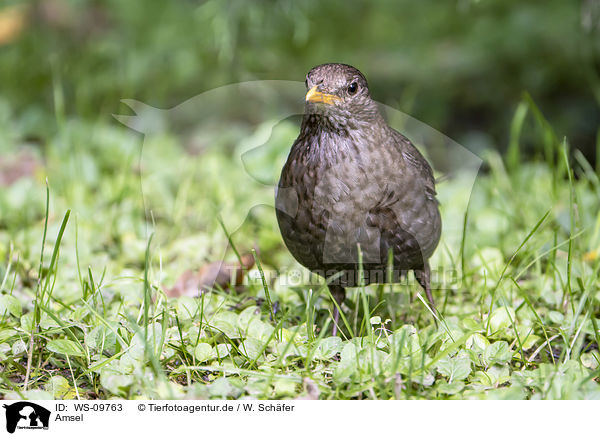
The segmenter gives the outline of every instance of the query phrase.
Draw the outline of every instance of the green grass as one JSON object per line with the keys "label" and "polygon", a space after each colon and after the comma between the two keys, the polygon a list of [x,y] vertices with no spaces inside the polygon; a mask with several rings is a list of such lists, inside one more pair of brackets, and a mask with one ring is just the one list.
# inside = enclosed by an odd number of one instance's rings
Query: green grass
{"label": "green grass", "polygon": [[[444,217],[460,217],[456,222],[444,221],[446,228],[463,230],[447,235],[431,261],[433,268],[457,273],[443,288],[433,291],[441,314],[437,328],[416,283],[362,287],[352,290],[342,308],[342,336],[331,337],[332,299],[323,283],[297,284],[293,279],[299,268],[281,242],[272,208],[253,208],[241,228],[230,235],[228,222],[242,222],[248,204],[269,203],[272,187],[248,184],[230,156],[247,132],[234,132],[228,143],[191,157],[168,132],[145,143],[141,160],[142,139],[116,123],[87,123],[77,119],[63,120],[45,149],[31,148],[41,161],[36,173],[0,189],[0,396],[8,398],[238,398],[405,399],[426,398],[563,399],[599,398],[600,216],[600,185],[597,173],[567,141],[557,137],[528,96],[518,108],[510,129],[510,146],[506,159],[492,151],[484,156],[486,170],[479,175],[467,211],[460,199],[469,188],[458,179],[444,181],[439,190]],[[217,258],[229,241],[234,245],[225,253],[231,261],[250,251],[257,261],[241,291],[216,289],[197,298],[166,299],[164,292],[186,268],[194,270]],[[18,140],[20,120],[10,114],[3,119],[2,154],[11,155],[27,145]],[[519,152],[519,135],[530,128],[541,155],[526,163]],[[290,127],[288,136],[278,140],[278,156],[285,156],[296,129]],[[207,212],[218,199],[225,199],[220,223]]]}

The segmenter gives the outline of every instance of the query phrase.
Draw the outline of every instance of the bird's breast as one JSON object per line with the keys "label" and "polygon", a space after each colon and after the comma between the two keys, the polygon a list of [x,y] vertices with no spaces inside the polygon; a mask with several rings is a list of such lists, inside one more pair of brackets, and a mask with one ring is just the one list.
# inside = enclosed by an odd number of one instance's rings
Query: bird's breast
{"label": "bird's breast", "polygon": [[[278,189],[276,203],[281,232],[291,252],[306,250],[303,246],[307,244],[311,246],[311,252],[323,263],[355,263],[357,259],[357,244],[360,244],[364,262],[371,260],[379,262],[379,231],[369,226],[368,219],[369,210],[377,204],[385,187],[386,179],[377,168],[379,163],[377,156],[369,157],[365,150],[359,150],[355,144],[345,143],[346,138],[337,138],[336,147],[330,147],[334,138],[326,136],[305,141],[314,149],[293,150],[284,168]],[[320,140],[330,145],[326,151]],[[282,211],[288,211],[284,217]]]}

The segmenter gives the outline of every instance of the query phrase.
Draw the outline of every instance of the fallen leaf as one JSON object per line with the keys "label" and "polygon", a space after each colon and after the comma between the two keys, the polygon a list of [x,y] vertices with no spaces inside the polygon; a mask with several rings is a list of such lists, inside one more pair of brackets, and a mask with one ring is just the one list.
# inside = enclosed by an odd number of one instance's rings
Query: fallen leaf
{"label": "fallen leaf", "polygon": [[304,388],[306,392],[306,395],[299,397],[298,396],[298,400],[319,400],[320,390],[316,383],[312,379],[305,377],[303,381]]}
{"label": "fallen leaf", "polygon": [[10,186],[18,180],[22,178],[32,177],[40,166],[38,159],[36,157],[31,151],[23,150],[16,154],[12,155],[0,156],[0,186]]}
{"label": "fallen leaf", "polygon": [[250,254],[246,254],[241,256],[242,265],[238,262],[230,262],[216,261],[204,265],[197,271],[187,270],[179,277],[173,287],[164,291],[168,297],[192,296],[193,297],[198,296],[214,287],[229,288],[238,286],[243,283],[244,276],[247,271],[254,266],[254,257]]}
{"label": "fallen leaf", "polygon": [[45,0],[42,2],[38,2],[32,12],[35,19],[42,22],[48,27],[69,33],[73,37],[85,38],[103,33],[110,27],[109,16],[106,6],[102,5],[98,2],[91,2],[81,5],[75,5],[71,2],[64,0]]}

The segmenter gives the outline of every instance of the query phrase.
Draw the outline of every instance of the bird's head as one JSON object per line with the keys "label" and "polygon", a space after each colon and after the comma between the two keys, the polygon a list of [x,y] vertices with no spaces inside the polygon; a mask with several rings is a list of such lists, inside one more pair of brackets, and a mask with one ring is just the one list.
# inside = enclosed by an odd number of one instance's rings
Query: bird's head
{"label": "bird's head", "polygon": [[307,90],[305,100],[306,104],[305,111],[306,115],[318,115],[326,117],[332,124],[343,126],[350,123],[371,122],[374,117],[379,117],[377,105],[370,96],[367,81],[363,74],[357,69],[349,65],[330,63],[316,66],[308,72],[305,83]]}

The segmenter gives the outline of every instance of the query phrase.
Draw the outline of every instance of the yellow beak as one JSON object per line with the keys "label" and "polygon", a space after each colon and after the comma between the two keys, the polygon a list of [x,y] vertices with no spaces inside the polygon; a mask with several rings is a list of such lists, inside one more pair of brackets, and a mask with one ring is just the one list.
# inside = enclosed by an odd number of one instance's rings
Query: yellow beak
{"label": "yellow beak", "polygon": [[332,105],[336,101],[341,100],[341,98],[331,94],[327,94],[317,91],[317,86],[313,86],[307,93],[305,99],[306,102],[321,103]]}

